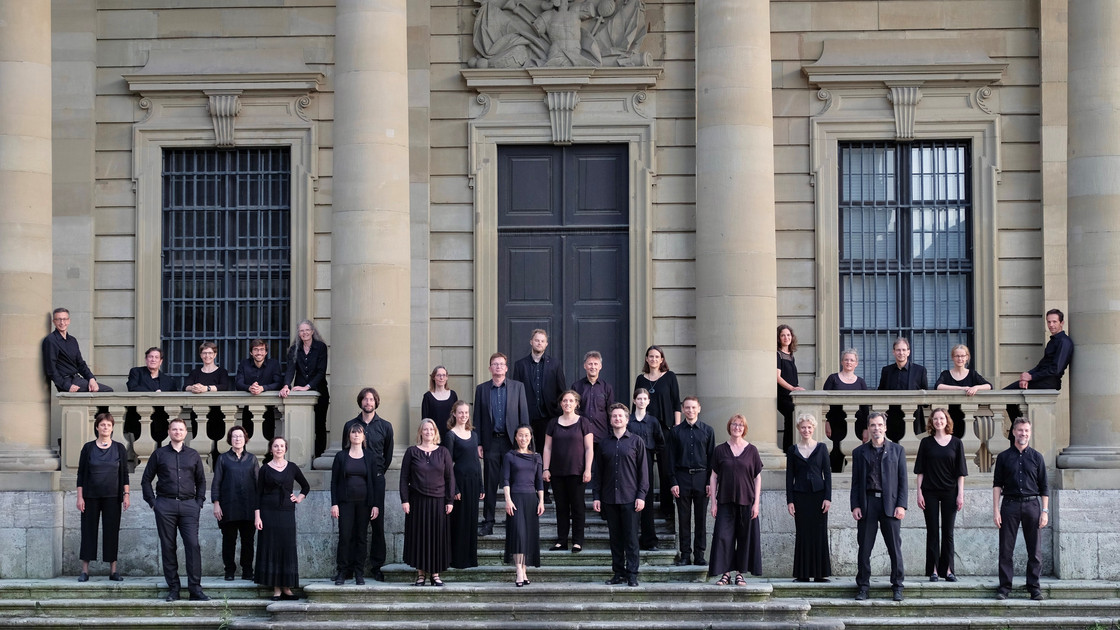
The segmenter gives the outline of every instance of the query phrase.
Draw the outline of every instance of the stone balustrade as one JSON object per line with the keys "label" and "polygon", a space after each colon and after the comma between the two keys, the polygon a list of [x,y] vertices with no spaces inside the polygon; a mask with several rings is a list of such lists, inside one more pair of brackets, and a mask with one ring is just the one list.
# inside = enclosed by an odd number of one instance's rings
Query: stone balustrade
{"label": "stone balustrade", "polygon": [[840,445],[842,452],[848,457],[861,442],[854,429],[856,411],[864,404],[873,410],[885,412],[889,406],[896,405],[901,407],[907,418],[907,433],[900,442],[911,461],[916,455],[920,440],[926,433],[914,435],[912,431],[914,412],[924,406],[926,419],[931,409],[959,405],[965,417],[966,430],[962,439],[968,460],[970,473],[990,472],[996,455],[1011,446],[1006,437],[1012,423],[1006,412],[1007,404],[1019,405],[1022,413],[1032,420],[1032,446],[1044,455],[1048,469],[1053,470],[1059,446],[1055,442],[1055,410],[1058,390],[1000,390],[982,391],[970,397],[958,391],[919,390],[915,391],[841,391],[807,390],[792,393],[796,409],[794,418],[805,412],[812,413],[818,420],[816,439],[827,442],[824,431],[825,418],[831,406],[841,406],[845,411],[848,430]]}
{"label": "stone balustrade", "polygon": [[[158,412],[161,408],[168,418],[184,418],[190,426],[192,411],[197,417],[198,429],[193,437],[188,433],[187,443],[201,453],[208,471],[211,467],[208,455],[212,450],[225,451],[224,434],[234,425],[253,419],[254,437],[247,444],[248,451],[262,458],[268,450],[268,442],[262,435],[266,410],[273,408],[274,426],[272,431],[263,434],[284,436],[289,443],[287,458],[306,470],[310,470],[314,452],[314,406],[318,397],[317,391],[298,391],[281,400],[276,392],[267,392],[257,396],[242,392],[219,392],[203,394],[167,392],[58,393],[57,399],[61,408],[61,468],[64,473],[76,474],[79,455],[83,445],[94,438],[93,418],[102,409],[107,409],[113,416],[119,428],[114,433],[116,439],[125,441],[135,455],[138,469],[143,467],[154,450],[159,446],[152,433],[153,416],[162,417]],[[133,409],[139,417],[140,432],[134,439],[122,429],[126,414]],[[220,417],[224,425],[222,440],[211,440],[206,433],[207,418]],[[211,413],[213,407],[221,414]]]}

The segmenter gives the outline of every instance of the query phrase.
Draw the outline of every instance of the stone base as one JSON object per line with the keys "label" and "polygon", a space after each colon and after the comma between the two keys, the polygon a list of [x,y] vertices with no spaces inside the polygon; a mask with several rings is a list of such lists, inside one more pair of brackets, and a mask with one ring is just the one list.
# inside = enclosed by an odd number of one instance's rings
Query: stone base
{"label": "stone base", "polygon": [[55,491],[24,491],[0,491],[0,579],[17,579],[26,578],[37,579],[57,577],[62,569],[63,530],[63,493]]}
{"label": "stone base", "polygon": [[1062,469],[1120,470],[1120,449],[1114,446],[1087,446],[1078,445],[1065,448],[1057,456],[1057,466]]}

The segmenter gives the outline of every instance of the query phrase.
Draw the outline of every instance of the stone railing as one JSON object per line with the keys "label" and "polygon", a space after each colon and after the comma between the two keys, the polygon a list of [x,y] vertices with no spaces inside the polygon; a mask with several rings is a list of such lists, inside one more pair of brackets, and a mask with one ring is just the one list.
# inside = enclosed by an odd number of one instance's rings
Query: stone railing
{"label": "stone railing", "polygon": [[[213,450],[224,451],[228,448],[224,440],[225,432],[234,425],[252,422],[254,437],[246,445],[248,451],[262,458],[268,450],[268,442],[263,435],[287,437],[289,445],[287,458],[306,470],[311,470],[314,444],[314,407],[319,393],[299,391],[282,400],[275,391],[255,396],[241,392],[220,392],[201,394],[174,392],[142,393],[117,392],[107,393],[58,393],[57,397],[61,410],[61,467],[63,472],[76,473],[80,451],[83,445],[94,438],[93,420],[99,410],[106,409],[112,414],[117,425],[113,438],[125,442],[135,456],[138,468],[143,467],[154,450],[159,446],[152,433],[153,417],[165,423],[173,418],[184,418],[188,425],[188,444],[200,452],[209,471],[211,467],[209,455]],[[137,413],[139,433],[135,439],[122,428],[129,412]],[[223,422],[222,439],[214,440],[207,436],[208,417],[210,423]],[[268,416],[274,423],[271,431],[264,431],[266,411],[273,410]],[[190,434],[192,411],[196,417],[197,431],[192,438]]]}
{"label": "stone railing", "polygon": [[1032,446],[1044,455],[1048,468],[1054,468],[1058,447],[1056,443],[1055,410],[1058,390],[1000,390],[982,391],[971,397],[956,391],[921,390],[913,391],[808,391],[792,392],[796,408],[795,417],[804,412],[812,413],[818,420],[816,438],[825,442],[825,418],[831,406],[840,406],[845,410],[848,430],[840,445],[842,451],[847,457],[862,442],[854,429],[856,411],[863,405],[869,405],[872,410],[886,412],[889,406],[900,406],[906,417],[907,433],[900,441],[911,461],[916,455],[920,441],[927,433],[913,434],[913,417],[918,407],[923,407],[927,419],[931,408],[959,406],[964,414],[966,429],[962,439],[971,472],[990,472],[996,455],[1011,446],[1006,436],[1012,423],[1005,410],[1008,404],[1019,405],[1022,413],[1032,420]]}

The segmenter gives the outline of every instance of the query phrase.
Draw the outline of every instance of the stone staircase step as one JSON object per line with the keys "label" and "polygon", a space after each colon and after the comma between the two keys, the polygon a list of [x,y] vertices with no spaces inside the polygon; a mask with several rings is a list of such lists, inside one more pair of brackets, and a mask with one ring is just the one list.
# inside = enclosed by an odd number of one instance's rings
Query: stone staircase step
{"label": "stone staircase step", "polygon": [[[611,566],[611,555],[609,549],[603,549],[588,547],[578,554],[574,554],[569,551],[546,551],[547,547],[541,550],[540,557],[542,567],[569,566]],[[640,561],[642,566],[671,566],[675,556],[675,551],[640,551]],[[480,549],[477,554],[480,565],[487,566],[504,565],[504,549]]]}
{"label": "stone staircase step", "polygon": [[[539,568],[529,567],[529,578],[535,582],[602,582],[613,576],[608,555],[602,565],[544,565]],[[696,582],[708,580],[706,566],[691,565],[680,567],[669,565],[654,565],[642,564],[638,577],[641,582]],[[503,564],[479,566],[467,569],[449,569],[440,574],[443,581],[502,583],[509,582],[512,587],[513,567]],[[388,583],[410,583],[415,579],[416,571],[404,564],[394,564],[381,567]]]}
{"label": "stone staircase step", "polygon": [[[620,624],[618,619],[603,621],[562,621],[546,620],[482,621],[444,620],[420,621],[368,621],[345,623],[325,621],[281,621],[249,619],[234,621],[230,626],[230,630],[337,630],[341,629],[400,630],[619,630]],[[693,620],[668,620],[642,622],[642,630],[843,630],[844,626],[842,622],[832,620],[764,621],[733,619],[714,620],[704,619]]]}
{"label": "stone staircase step", "polygon": [[566,603],[578,606],[589,604],[611,604],[619,606],[635,603],[670,601],[690,606],[711,603],[740,605],[765,602],[770,599],[772,590],[769,584],[760,582],[739,587],[716,588],[706,584],[650,582],[635,588],[582,583],[539,583],[531,572],[532,585],[518,589],[514,585],[512,571],[507,572],[502,582],[449,582],[442,588],[389,584],[338,587],[320,582],[304,585],[304,593],[309,604],[383,604],[420,603],[442,609],[442,604],[433,604],[434,600],[447,600],[456,604],[522,604],[532,607],[538,604]]}

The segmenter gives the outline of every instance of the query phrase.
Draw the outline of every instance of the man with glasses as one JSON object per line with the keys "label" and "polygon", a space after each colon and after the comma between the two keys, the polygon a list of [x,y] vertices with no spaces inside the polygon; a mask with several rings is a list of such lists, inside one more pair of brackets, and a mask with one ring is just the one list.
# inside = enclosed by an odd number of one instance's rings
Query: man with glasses
{"label": "man with glasses", "polygon": [[520,382],[507,378],[508,359],[503,353],[495,353],[490,357],[489,368],[491,379],[476,385],[473,409],[478,428],[484,466],[484,489],[483,520],[479,527],[479,536],[491,535],[493,531],[497,493],[502,461],[506,453],[515,446],[514,437],[519,426],[529,426],[529,414],[524,385]]}
{"label": "man with glasses", "polygon": [[52,381],[59,392],[113,392],[112,388],[98,383],[89,367],[82,357],[78,340],[67,332],[70,321],[70,312],[65,308],[58,308],[53,311],[53,322],[55,329],[42,341],[42,352],[46,376]]}

